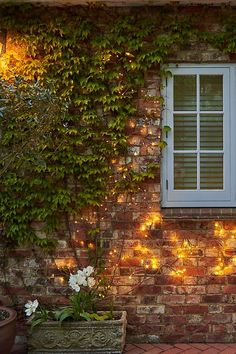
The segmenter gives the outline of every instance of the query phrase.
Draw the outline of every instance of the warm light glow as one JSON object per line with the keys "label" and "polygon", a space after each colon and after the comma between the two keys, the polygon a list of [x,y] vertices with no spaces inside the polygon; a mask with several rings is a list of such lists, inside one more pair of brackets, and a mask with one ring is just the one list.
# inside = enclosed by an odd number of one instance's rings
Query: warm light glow
{"label": "warm light glow", "polygon": [[130,120],[128,124],[130,128],[135,128],[136,124],[134,120]]}
{"label": "warm light glow", "polygon": [[60,276],[58,276],[54,278],[54,283],[58,285],[64,285],[65,281],[64,277]]}
{"label": "warm light glow", "polygon": [[119,195],[117,199],[117,202],[120,203],[124,203],[126,201],[126,197],[123,195]]}
{"label": "warm light glow", "polygon": [[63,259],[57,258],[59,259],[55,259],[55,263],[58,269],[69,269],[75,267],[76,263],[75,265],[75,260],[72,258],[67,258]]}
{"label": "warm light glow", "polygon": [[95,245],[94,244],[90,242],[88,245],[88,248],[92,250],[95,249]]}
{"label": "warm light glow", "polygon": [[141,231],[145,231],[146,229],[146,227],[144,223],[143,225],[141,225],[140,229]]}

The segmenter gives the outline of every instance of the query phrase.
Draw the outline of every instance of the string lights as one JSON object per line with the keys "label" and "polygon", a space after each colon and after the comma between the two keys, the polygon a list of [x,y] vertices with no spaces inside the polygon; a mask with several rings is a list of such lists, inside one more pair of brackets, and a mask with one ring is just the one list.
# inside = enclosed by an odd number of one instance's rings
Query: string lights
{"label": "string lights", "polygon": [[236,229],[232,229],[229,231],[224,229],[224,223],[222,222],[218,222],[218,221],[214,223],[214,235],[219,238],[218,239],[217,246],[219,250],[220,255],[221,256],[217,258],[217,263],[214,269],[214,274],[217,275],[224,275],[235,274],[236,272],[236,258],[235,245],[236,233]]}

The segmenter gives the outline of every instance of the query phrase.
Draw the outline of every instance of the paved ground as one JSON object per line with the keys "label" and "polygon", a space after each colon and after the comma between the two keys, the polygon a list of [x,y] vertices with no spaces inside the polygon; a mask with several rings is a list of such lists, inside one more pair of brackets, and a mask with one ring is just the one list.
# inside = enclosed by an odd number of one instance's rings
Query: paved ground
{"label": "paved ground", "polygon": [[166,344],[130,344],[126,345],[125,350],[125,354],[144,354],[142,353],[151,354],[157,354],[161,353],[170,354],[196,354],[200,353],[211,354],[219,354],[217,353],[226,354],[236,354],[236,344],[222,344],[218,343],[204,344],[199,343],[185,344],[179,344],[172,345]]}
{"label": "paved ground", "polygon": [[[236,354],[236,344],[222,344],[218,343],[206,344],[197,343],[189,344],[184,344],[179,344],[172,345],[166,344],[127,344],[125,348],[124,354],[157,354],[161,353],[170,354],[196,354],[200,353],[211,354]],[[13,348],[12,354],[27,354],[27,351],[25,347],[21,345],[18,345]]]}

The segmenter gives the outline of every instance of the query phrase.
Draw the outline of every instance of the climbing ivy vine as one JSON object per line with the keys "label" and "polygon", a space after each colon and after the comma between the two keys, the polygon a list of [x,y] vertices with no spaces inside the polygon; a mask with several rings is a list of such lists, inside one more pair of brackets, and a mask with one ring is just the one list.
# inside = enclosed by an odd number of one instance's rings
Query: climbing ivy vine
{"label": "climbing ivy vine", "polygon": [[[197,26],[199,18],[166,8],[162,10],[114,10],[103,7],[95,7],[47,8],[28,5],[22,6],[3,6],[0,11],[1,25],[6,29],[18,47],[24,48],[25,53],[24,57],[6,53],[7,68],[1,73],[0,103],[1,130],[0,151],[1,176],[0,185],[0,213],[4,229],[5,236],[16,244],[32,243],[41,246],[47,246],[51,243],[49,235],[58,227],[63,215],[71,215],[80,211],[89,206],[98,206],[105,196],[125,191],[134,191],[137,185],[145,179],[154,177],[157,164],[149,165],[143,173],[137,173],[130,167],[118,176],[112,160],[127,155],[126,125],[131,117],[138,115],[135,103],[139,90],[143,86],[146,71],[154,67],[162,76],[161,65],[168,61],[168,57],[191,42],[197,35]],[[42,226],[40,231],[34,229],[34,221],[40,222]],[[234,49],[229,36],[226,51]],[[220,34],[217,42],[225,42],[227,36]],[[230,27],[231,32],[236,30]]]}

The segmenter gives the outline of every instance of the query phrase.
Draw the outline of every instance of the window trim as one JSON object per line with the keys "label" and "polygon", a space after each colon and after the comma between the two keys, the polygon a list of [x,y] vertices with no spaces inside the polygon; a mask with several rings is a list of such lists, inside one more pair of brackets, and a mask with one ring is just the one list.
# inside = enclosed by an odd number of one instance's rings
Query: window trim
{"label": "window trim", "polygon": [[214,207],[232,207],[236,206],[236,161],[234,161],[236,158],[236,99],[233,99],[236,94],[236,64],[227,63],[225,64],[172,64],[168,65],[168,70],[173,74],[187,74],[191,75],[200,74],[224,74],[223,92],[224,106],[224,149],[225,153],[224,164],[224,189],[219,191],[210,190],[202,191],[178,191],[173,189],[173,175],[169,172],[171,163],[173,160],[173,111],[170,111],[170,107],[173,107],[173,80],[172,76],[168,77],[163,85],[162,94],[165,101],[165,108],[163,112],[163,125],[167,125],[171,127],[171,131],[167,133],[168,137],[163,136],[163,139],[167,141],[168,145],[163,151],[161,180],[162,202],[162,207]]}

